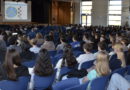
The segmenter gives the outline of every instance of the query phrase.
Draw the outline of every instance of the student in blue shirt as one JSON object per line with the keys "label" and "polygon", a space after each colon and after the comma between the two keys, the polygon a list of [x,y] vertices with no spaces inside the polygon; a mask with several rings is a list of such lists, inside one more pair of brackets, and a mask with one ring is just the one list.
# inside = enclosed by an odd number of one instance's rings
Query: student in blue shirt
{"label": "student in blue shirt", "polygon": [[77,35],[74,35],[72,38],[73,42],[71,43],[70,43],[72,47],[73,48],[77,48],[81,46],[79,41],[77,40],[79,39]]}

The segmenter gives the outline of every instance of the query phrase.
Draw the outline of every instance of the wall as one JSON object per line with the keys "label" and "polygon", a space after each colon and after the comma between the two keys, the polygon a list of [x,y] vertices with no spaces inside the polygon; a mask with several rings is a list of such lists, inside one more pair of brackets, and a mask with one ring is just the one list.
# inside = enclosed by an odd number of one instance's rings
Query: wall
{"label": "wall", "polygon": [[80,24],[80,19],[81,21],[80,14],[80,4],[81,6],[80,0],[75,2],[74,3],[74,24]]}
{"label": "wall", "polygon": [[122,25],[124,26],[125,24],[125,26],[129,25],[130,27],[130,0],[122,0],[122,7],[123,5],[122,10]]}
{"label": "wall", "polygon": [[92,25],[95,26],[99,26],[99,25],[103,26],[107,26],[107,22],[108,8],[108,0],[93,0],[93,4],[92,15]]}

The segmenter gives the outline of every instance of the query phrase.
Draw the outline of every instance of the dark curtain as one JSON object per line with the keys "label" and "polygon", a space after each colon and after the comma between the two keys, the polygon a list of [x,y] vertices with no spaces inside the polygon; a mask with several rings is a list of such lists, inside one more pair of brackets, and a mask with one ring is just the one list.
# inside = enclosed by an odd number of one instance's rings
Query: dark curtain
{"label": "dark curtain", "polygon": [[32,0],[32,22],[38,22],[48,24],[49,22],[49,16],[51,5],[51,0]]}

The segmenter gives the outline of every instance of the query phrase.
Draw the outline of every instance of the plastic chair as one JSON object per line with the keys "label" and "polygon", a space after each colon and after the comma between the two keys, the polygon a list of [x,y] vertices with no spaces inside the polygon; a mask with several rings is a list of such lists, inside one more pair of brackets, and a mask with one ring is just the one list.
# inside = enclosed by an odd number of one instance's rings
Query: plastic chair
{"label": "plastic chair", "polygon": [[49,88],[53,88],[51,87],[55,79],[56,71],[56,69],[54,73],[54,74],[50,76],[44,77],[39,76],[35,75],[34,76],[34,90],[45,90]]}
{"label": "plastic chair", "polygon": [[130,66],[127,66],[127,74],[130,75]]}
{"label": "plastic chair", "polygon": [[21,77],[17,80],[19,81],[14,81],[6,80],[0,81],[0,90],[27,90],[29,81],[31,79],[28,77]]}
{"label": "plastic chair", "polygon": [[88,81],[87,83],[85,83],[81,85],[78,85],[64,90],[86,90],[87,87],[89,83]]}
{"label": "plastic chair", "polygon": [[56,55],[57,51],[49,51],[50,56],[53,57]]}
{"label": "plastic chair", "polygon": [[95,64],[93,64],[95,60],[90,60],[92,61],[88,61],[83,63],[79,65],[79,69],[87,69],[93,66]]}
{"label": "plastic chair", "polygon": [[125,74],[127,70],[127,68],[122,68],[118,69],[112,72],[112,74],[117,73],[123,76],[125,76]]}
{"label": "plastic chair", "polygon": [[77,78],[69,78],[71,79],[64,80],[55,84],[54,86],[53,84],[53,90],[64,90],[71,87],[76,86],[80,84],[79,81],[79,79]]}
{"label": "plastic chair", "polygon": [[35,65],[35,61],[33,60],[30,61],[21,63],[23,64],[22,65],[26,66],[27,67],[31,68]]}
{"label": "plastic chair", "polygon": [[109,74],[108,76],[106,76],[94,79],[91,83],[90,88],[90,90],[106,90],[109,80],[110,76]]}

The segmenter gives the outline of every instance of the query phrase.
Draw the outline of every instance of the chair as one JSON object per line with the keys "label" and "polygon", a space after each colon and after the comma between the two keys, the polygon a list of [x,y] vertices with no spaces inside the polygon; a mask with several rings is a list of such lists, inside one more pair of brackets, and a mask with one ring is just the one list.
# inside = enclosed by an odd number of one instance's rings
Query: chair
{"label": "chair", "polygon": [[31,79],[28,77],[21,77],[17,80],[19,81],[14,81],[6,80],[0,81],[0,90],[27,90],[29,81]]}
{"label": "chair", "polygon": [[52,57],[54,57],[56,55],[57,51],[49,51],[49,55]]}
{"label": "chair", "polygon": [[59,82],[54,85],[53,86],[53,90],[64,90],[71,87],[76,86],[80,84],[79,81],[79,79],[77,78],[69,78],[71,79],[67,79]]}
{"label": "chair", "polygon": [[62,67],[60,71],[60,73],[59,77],[60,77],[69,72],[72,70],[74,70],[67,67]]}
{"label": "chair", "polygon": [[87,69],[93,66],[95,64],[93,64],[95,60],[90,60],[92,61],[83,62],[85,63],[80,64],[78,68],[81,69]]}
{"label": "chair", "polygon": [[124,76],[127,70],[127,68],[121,68],[119,69],[118,69],[112,72],[112,74],[117,73],[123,76]]}
{"label": "chair", "polygon": [[34,90],[45,90],[49,88],[53,88],[51,87],[55,79],[56,71],[55,69],[55,73],[53,75],[45,77],[41,77],[41,76],[34,75]]}
{"label": "chair", "polygon": [[130,66],[127,66],[127,74],[130,75]]}
{"label": "chair", "polygon": [[74,56],[77,57],[84,53],[85,52],[79,51],[73,51]]}
{"label": "chair", "polygon": [[90,86],[90,90],[106,90],[109,80],[110,76],[109,74],[108,76],[100,77],[93,80],[92,81]]}
{"label": "chair", "polygon": [[70,88],[64,89],[67,90],[86,90],[87,86],[88,86],[89,82],[85,83],[81,85],[78,85]]}
{"label": "chair", "polygon": [[21,64],[25,66],[31,68],[35,65],[35,60],[30,60],[32,61],[24,62]]}

